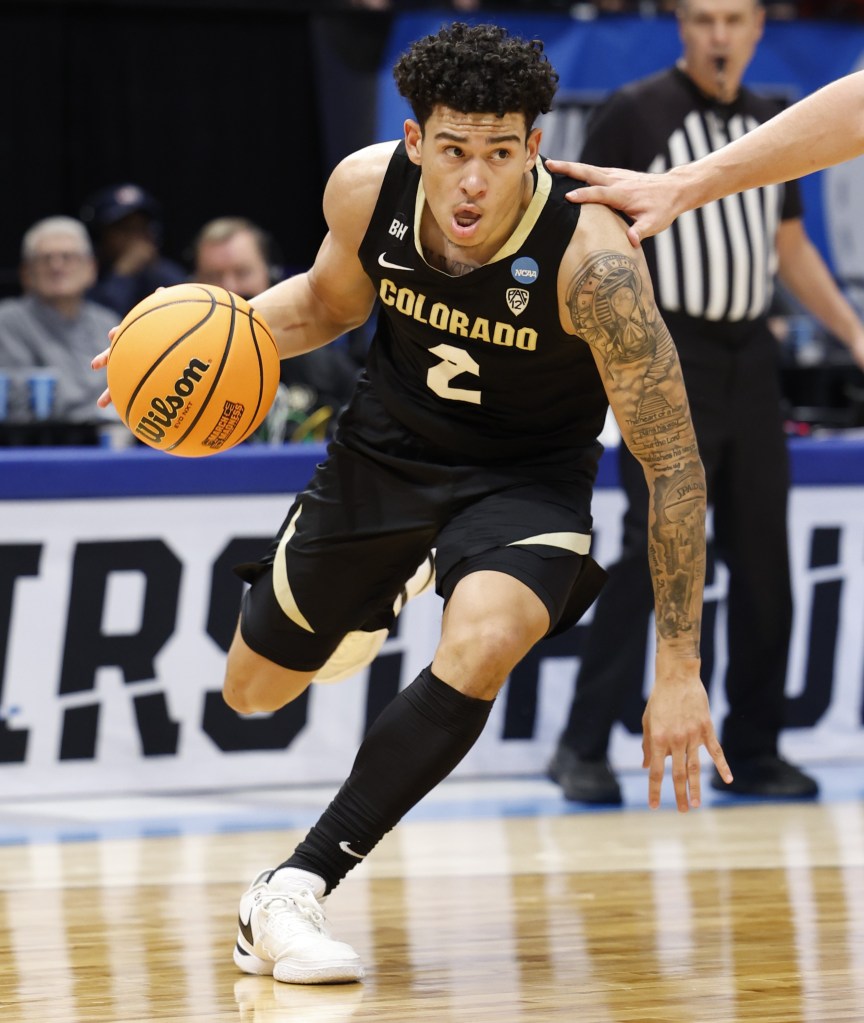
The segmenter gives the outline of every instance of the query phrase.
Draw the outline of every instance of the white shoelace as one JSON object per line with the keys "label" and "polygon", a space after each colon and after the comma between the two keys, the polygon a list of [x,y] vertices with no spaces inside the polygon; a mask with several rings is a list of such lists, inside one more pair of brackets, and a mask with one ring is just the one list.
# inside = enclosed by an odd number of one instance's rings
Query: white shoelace
{"label": "white shoelace", "polygon": [[261,907],[266,912],[268,919],[267,929],[277,938],[281,936],[290,937],[300,931],[313,931],[328,938],[326,918],[312,891],[307,888],[294,893],[274,893],[267,896],[262,900]]}

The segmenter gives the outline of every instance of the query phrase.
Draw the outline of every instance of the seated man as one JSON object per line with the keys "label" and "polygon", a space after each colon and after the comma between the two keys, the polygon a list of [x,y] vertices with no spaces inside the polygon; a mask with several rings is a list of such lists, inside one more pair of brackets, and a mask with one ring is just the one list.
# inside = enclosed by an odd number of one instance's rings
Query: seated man
{"label": "seated man", "polygon": [[[23,235],[20,269],[23,296],[0,301],[0,370],[8,376],[7,418],[9,435],[17,443],[95,443],[98,423],[116,422],[118,418],[95,405],[102,387],[87,368],[94,341],[117,323],[117,314],[84,298],[96,277],[96,265],[88,233],[81,222],[63,215],[38,221]],[[40,383],[46,389],[43,401],[34,390]]]}

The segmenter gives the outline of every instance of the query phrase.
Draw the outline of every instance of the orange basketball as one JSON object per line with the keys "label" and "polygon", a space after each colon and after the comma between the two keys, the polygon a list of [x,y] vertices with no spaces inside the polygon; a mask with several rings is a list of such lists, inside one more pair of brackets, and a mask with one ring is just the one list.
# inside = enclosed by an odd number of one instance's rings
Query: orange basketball
{"label": "orange basketball", "polygon": [[230,448],[251,435],[264,419],[277,392],[280,364],[275,341],[264,321],[243,298],[217,286],[188,283],[162,289],[140,302],[125,316],[112,340],[107,367],[108,388],[118,413],[135,437],[153,448],[186,457],[206,456]]}

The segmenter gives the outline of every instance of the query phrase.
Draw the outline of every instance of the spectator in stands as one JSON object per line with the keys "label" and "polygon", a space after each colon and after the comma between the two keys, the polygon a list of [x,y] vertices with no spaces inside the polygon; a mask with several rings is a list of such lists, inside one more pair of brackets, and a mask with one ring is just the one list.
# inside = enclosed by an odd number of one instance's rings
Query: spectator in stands
{"label": "spectator in stands", "polygon": [[247,299],[265,290],[285,276],[273,237],[256,224],[246,218],[230,216],[210,220],[200,231],[193,242],[193,279],[198,282],[218,285]]}
{"label": "spectator in stands", "polygon": [[[330,434],[336,414],[351,394],[359,369],[345,345],[336,343],[307,353],[303,356],[282,362],[281,385],[273,408],[259,433],[259,439],[277,442],[284,440],[322,440]],[[271,235],[257,224],[243,217],[229,216],[211,220],[200,230],[193,243],[193,281],[219,285],[247,299],[259,294],[285,277],[277,245]]]}
{"label": "spectator in stands", "polygon": [[[97,423],[116,420],[116,414],[107,415],[95,405],[105,381],[93,374],[89,366],[93,348],[118,321],[114,312],[86,299],[85,294],[96,278],[96,263],[87,230],[79,220],[64,216],[53,216],[35,223],[23,236],[20,269],[23,295],[0,301],[0,371],[6,374],[10,382],[7,416],[10,425],[19,428],[20,442],[46,442],[47,424],[34,429],[34,420],[41,419],[54,425],[50,443],[93,443],[97,438]],[[41,374],[49,392],[44,408],[37,407],[27,377],[40,378],[34,371],[54,371]]]}
{"label": "spectator in stands", "polygon": [[114,310],[121,317],[140,301],[159,287],[181,283],[186,280],[185,270],[180,264],[163,256],[160,250],[162,239],[161,207],[155,198],[136,184],[122,184],[99,190],[86,200],[81,211],[81,219],[90,229],[98,260],[98,279],[89,292],[90,299]]}

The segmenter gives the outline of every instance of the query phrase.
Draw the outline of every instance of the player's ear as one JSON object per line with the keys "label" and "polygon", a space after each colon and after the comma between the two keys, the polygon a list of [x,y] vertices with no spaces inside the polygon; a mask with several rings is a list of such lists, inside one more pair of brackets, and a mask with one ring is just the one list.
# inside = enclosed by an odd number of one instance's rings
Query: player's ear
{"label": "player's ear", "polygon": [[526,146],[526,170],[532,169],[536,162],[539,152],[542,135],[542,130],[539,128],[534,128],[528,135]]}
{"label": "player's ear", "polygon": [[404,135],[407,154],[410,160],[418,166],[421,162],[422,136],[422,131],[419,124],[415,121],[407,118],[404,123]]}

